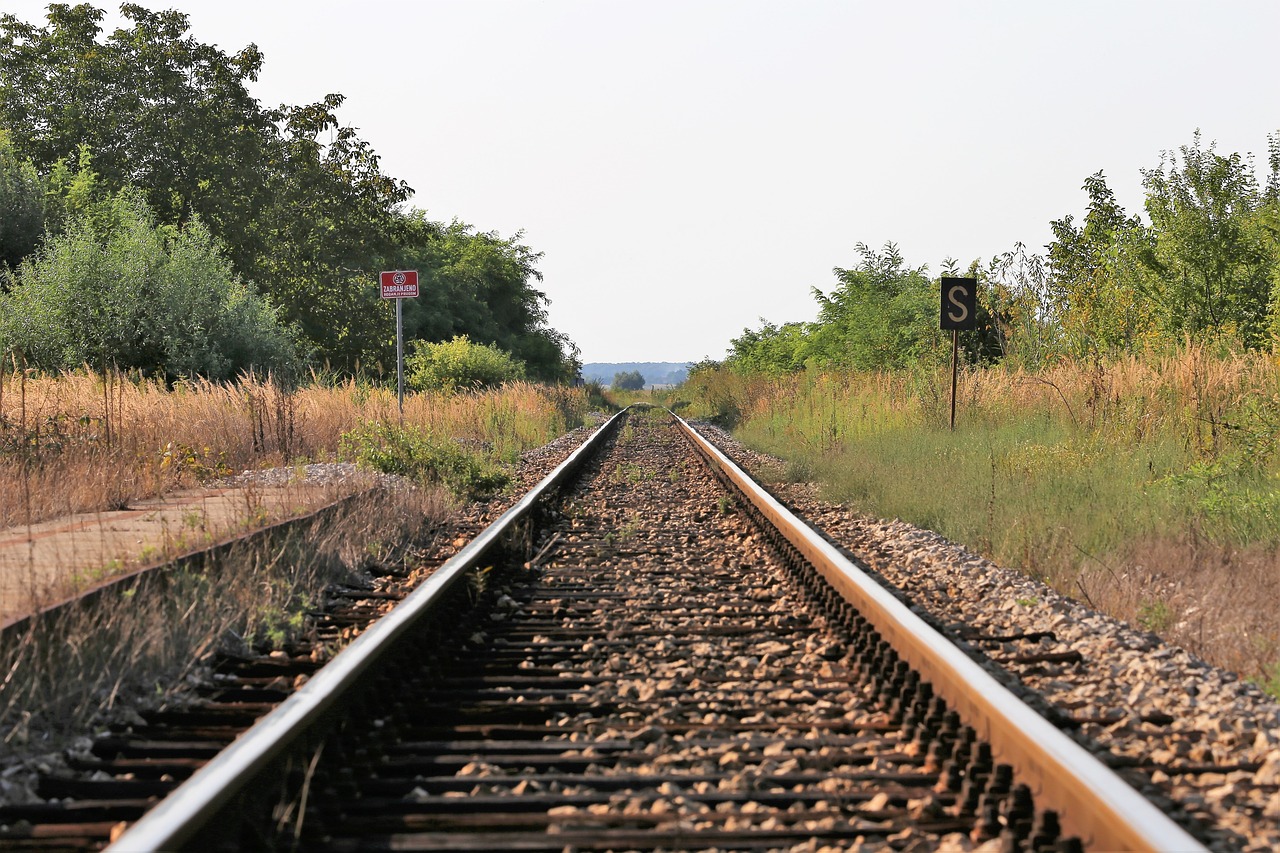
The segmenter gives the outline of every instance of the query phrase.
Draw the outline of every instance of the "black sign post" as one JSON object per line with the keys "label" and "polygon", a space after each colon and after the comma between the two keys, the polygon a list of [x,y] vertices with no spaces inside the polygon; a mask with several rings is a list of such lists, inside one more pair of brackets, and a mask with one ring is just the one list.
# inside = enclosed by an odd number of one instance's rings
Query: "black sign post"
{"label": "black sign post", "polygon": [[953,336],[950,430],[954,431],[956,406],[958,349],[958,334],[960,330],[971,330],[976,328],[976,302],[977,280],[973,278],[941,277],[941,330],[952,330]]}

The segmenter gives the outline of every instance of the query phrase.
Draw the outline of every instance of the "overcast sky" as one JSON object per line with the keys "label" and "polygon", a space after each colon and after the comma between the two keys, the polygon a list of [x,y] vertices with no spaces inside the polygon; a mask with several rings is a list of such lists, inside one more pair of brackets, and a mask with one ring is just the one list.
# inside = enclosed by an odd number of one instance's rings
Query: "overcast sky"
{"label": "overcast sky", "polygon": [[[1038,250],[1049,240],[1049,220],[1084,211],[1083,179],[1102,168],[1124,207],[1135,213],[1142,205],[1140,169],[1158,166],[1161,151],[1189,144],[1197,127],[1224,152],[1255,152],[1262,170],[1269,133],[1280,132],[1280,3],[1168,0],[1089,2],[755,2],[748,0],[486,2],[482,0],[305,0],[139,0],[147,8],[186,11],[195,37],[231,53],[253,42],[266,54],[263,75],[251,91],[267,106],[310,103],[333,91],[348,96],[340,116],[381,154],[384,170],[417,190],[413,203],[439,220],[457,219],[507,235],[523,229],[527,244],[541,253],[551,324],[577,341],[585,361],[680,361],[723,356],[730,339],[763,317],[776,322],[814,318],[811,287],[832,288],[832,267],[857,264],[856,244],[896,242],[909,263],[938,271],[944,258],[987,259],[1021,241]],[[30,22],[43,21],[45,2],[2,0],[0,8]]]}

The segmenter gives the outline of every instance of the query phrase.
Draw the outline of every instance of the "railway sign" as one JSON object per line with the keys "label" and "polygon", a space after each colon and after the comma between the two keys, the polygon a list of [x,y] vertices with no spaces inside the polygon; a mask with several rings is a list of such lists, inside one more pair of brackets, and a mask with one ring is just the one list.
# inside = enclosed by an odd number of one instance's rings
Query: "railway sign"
{"label": "railway sign", "polygon": [[418,274],[416,270],[406,271],[385,271],[380,273],[381,298],[387,299],[414,298],[419,297],[418,280]]}
{"label": "railway sign", "polygon": [[396,329],[397,386],[397,394],[401,420],[403,419],[403,367],[404,363],[403,352],[403,333],[402,302],[403,298],[414,298],[419,297],[418,274],[416,270],[398,270],[380,272],[380,281],[381,299],[395,299]]}
{"label": "railway sign", "polygon": [[944,277],[940,278],[941,312],[940,326],[942,330],[952,330],[952,381],[950,427],[954,432],[955,424],[957,385],[957,369],[959,350],[959,331],[976,329],[976,301],[977,279],[967,277]]}
{"label": "railway sign", "polygon": [[970,330],[976,328],[976,300],[977,280],[973,278],[941,277],[941,330]]}

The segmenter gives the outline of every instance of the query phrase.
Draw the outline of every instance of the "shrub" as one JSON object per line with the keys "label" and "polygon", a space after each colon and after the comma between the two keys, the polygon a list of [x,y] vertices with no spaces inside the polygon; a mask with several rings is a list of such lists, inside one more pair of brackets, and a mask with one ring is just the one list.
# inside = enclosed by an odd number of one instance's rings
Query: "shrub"
{"label": "shrub", "polygon": [[29,361],[48,371],[109,364],[163,374],[170,378],[200,376],[217,380],[230,379],[249,368],[289,372],[298,362],[292,334],[282,326],[274,308],[234,274],[214,236],[196,219],[179,228],[157,226],[149,209],[136,194],[125,192],[70,220],[64,232],[48,240],[19,266],[12,291],[0,297],[0,349],[21,349]]}
{"label": "shrub", "polygon": [[485,388],[524,378],[525,364],[497,346],[474,343],[464,334],[446,342],[412,341],[413,352],[406,357],[406,382],[412,388],[419,390],[452,392]]}
{"label": "shrub", "polygon": [[425,484],[442,484],[456,496],[467,500],[484,497],[504,487],[511,479],[499,466],[480,454],[469,451],[453,440],[436,438],[416,427],[370,422],[344,433],[339,442],[340,453],[343,457],[382,472],[406,477]]}

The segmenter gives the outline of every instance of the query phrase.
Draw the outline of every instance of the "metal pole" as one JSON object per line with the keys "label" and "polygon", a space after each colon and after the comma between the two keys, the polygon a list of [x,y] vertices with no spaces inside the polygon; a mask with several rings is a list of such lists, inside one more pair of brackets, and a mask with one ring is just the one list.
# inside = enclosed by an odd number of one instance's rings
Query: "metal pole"
{"label": "metal pole", "polygon": [[952,374],[951,404],[950,423],[950,429],[954,432],[955,424],[957,387],[958,336],[958,330],[953,328]]}
{"label": "metal pole", "polygon": [[402,298],[395,298],[396,310],[396,332],[397,354],[397,391],[400,421],[403,422],[403,400],[404,396],[403,381],[403,347]]}

